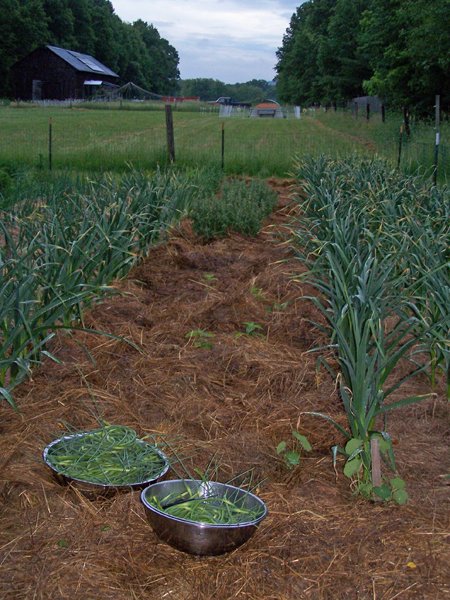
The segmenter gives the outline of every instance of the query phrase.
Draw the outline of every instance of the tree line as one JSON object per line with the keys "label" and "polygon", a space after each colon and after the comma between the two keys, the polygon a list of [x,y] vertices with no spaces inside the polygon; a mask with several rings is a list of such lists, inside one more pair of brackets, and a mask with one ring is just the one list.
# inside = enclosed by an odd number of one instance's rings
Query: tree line
{"label": "tree line", "polygon": [[12,95],[10,72],[12,65],[37,47],[48,45],[53,45],[91,55],[119,74],[123,82],[131,81],[152,92],[160,94],[173,94],[177,88],[179,77],[179,57],[177,51],[166,39],[162,38],[154,26],[141,20],[131,23],[124,22],[115,14],[112,4],[107,0],[0,0],[0,97],[7,97]]}
{"label": "tree line", "polygon": [[450,0],[308,0],[298,7],[292,17],[277,53],[277,86],[280,99],[293,104],[330,104],[343,102],[360,95],[378,95],[392,108],[407,107],[419,113],[431,112],[436,94],[440,94],[442,107],[448,111],[450,99],[450,36],[448,30],[450,19]]}
{"label": "tree line", "polygon": [[204,101],[213,101],[220,97],[231,97],[234,101],[256,103],[268,97],[274,98],[276,91],[274,84],[265,80],[253,79],[247,82],[243,83],[228,84],[218,80],[209,78],[194,78],[180,81],[179,90],[181,96],[197,96]]}

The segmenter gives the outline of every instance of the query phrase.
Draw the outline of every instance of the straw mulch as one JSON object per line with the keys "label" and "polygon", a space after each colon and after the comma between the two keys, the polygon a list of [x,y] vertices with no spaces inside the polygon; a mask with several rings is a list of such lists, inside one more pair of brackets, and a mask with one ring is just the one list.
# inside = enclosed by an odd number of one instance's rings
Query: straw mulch
{"label": "straw mulch", "polygon": [[[15,414],[4,402],[0,407],[0,597],[4,600],[33,599],[110,600],[147,599],[347,600],[450,599],[448,536],[448,408],[442,393],[416,406],[396,412],[390,419],[389,429],[395,439],[398,464],[411,498],[407,506],[372,504],[354,496],[339,464],[335,474],[329,449],[340,438],[327,422],[301,413],[322,410],[346,423],[333,382],[325,372],[316,371],[315,356],[307,351],[322,341],[308,320],[317,318],[311,304],[298,298],[307,291],[291,279],[301,269],[286,241],[288,224],[296,209],[289,201],[290,182],[277,181],[281,204],[256,239],[233,235],[206,245],[196,238],[187,222],[173,230],[167,243],[158,247],[116,288],[123,292],[92,308],[85,325],[129,338],[141,346],[140,352],[121,341],[82,333],[60,336],[53,348],[64,364],[45,363],[15,394],[21,411]],[[148,524],[137,492],[121,493],[109,499],[92,499],[55,482],[40,458],[42,449],[69,425],[83,430],[96,426],[97,418],[134,427],[140,434],[157,433],[169,436],[186,457],[187,466],[204,469],[214,454],[218,478],[223,481],[252,468],[255,480],[262,481],[258,491],[271,512],[248,543],[226,556],[200,558],[180,552],[159,541]],[[289,441],[292,427],[307,435],[315,449],[294,470],[288,470],[274,449],[281,440]],[[185,334],[198,328],[213,333],[212,348],[198,348]],[[429,391],[425,377],[410,383],[405,393]],[[259,335],[243,335],[246,321],[262,325]]]}

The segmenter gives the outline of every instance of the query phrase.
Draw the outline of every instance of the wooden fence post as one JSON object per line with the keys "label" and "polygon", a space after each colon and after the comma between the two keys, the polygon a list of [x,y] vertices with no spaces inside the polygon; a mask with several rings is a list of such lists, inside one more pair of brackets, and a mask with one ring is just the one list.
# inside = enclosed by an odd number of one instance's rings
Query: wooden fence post
{"label": "wooden fence post", "polygon": [[410,134],[410,116],[408,107],[403,107],[404,128],[405,133],[409,138]]}
{"label": "wooden fence post", "polygon": [[175,151],[174,132],[173,123],[172,106],[166,103],[165,108],[166,123],[167,139],[168,153],[170,162],[173,163],[175,162]]}
{"label": "wooden fence post", "polygon": [[53,149],[52,130],[52,118],[49,118],[48,140],[48,159],[49,169],[51,172],[52,168],[52,153]]}
{"label": "wooden fence post", "polygon": [[403,123],[400,127],[399,141],[398,148],[398,152],[397,167],[398,171],[400,169],[401,159],[402,150],[403,134]]}

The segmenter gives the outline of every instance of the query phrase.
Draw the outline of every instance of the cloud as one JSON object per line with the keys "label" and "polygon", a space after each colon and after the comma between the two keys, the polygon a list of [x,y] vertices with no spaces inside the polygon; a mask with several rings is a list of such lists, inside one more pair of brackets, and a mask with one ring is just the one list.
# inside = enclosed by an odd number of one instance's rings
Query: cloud
{"label": "cloud", "polygon": [[167,39],[178,51],[180,59],[181,78],[202,77],[212,77],[227,82],[246,81],[253,78],[272,79],[274,75],[273,68],[276,62],[275,51],[281,44],[283,35],[289,24],[290,18],[299,2],[289,0],[174,0],[112,0],[116,14],[123,20],[131,22],[140,19],[153,24],[158,30],[161,36]]}

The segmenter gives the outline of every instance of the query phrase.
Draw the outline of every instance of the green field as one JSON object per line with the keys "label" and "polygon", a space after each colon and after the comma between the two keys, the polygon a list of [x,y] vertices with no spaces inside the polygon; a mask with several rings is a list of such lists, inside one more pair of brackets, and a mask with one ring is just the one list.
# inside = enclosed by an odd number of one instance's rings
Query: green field
{"label": "green field", "polygon": [[[368,122],[363,118],[355,119],[350,113],[314,111],[305,111],[300,119],[254,119],[237,117],[222,119],[208,108],[194,112],[177,109],[173,115],[175,135],[176,164],[181,167],[202,166],[221,166],[222,122],[224,126],[224,159],[225,172],[230,173],[266,176],[286,176],[291,171],[294,157],[326,155],[343,158],[355,154],[370,156],[376,154],[386,158],[393,167],[397,165],[401,117],[395,114],[389,115],[385,124],[377,114]],[[111,107],[96,105],[97,110],[87,107],[35,107],[23,105],[0,106],[0,166],[15,168],[23,166],[49,168],[49,122],[52,121],[52,165],[54,169],[67,169],[86,172],[108,171],[123,171],[131,166],[140,169],[150,169],[167,164],[165,113],[154,106],[132,105]],[[403,141],[401,167],[407,172],[419,169],[428,176],[432,167],[435,131],[432,125],[413,124],[411,138]],[[450,159],[447,144],[449,127],[446,123],[441,130],[439,181],[447,181],[450,168]]]}

